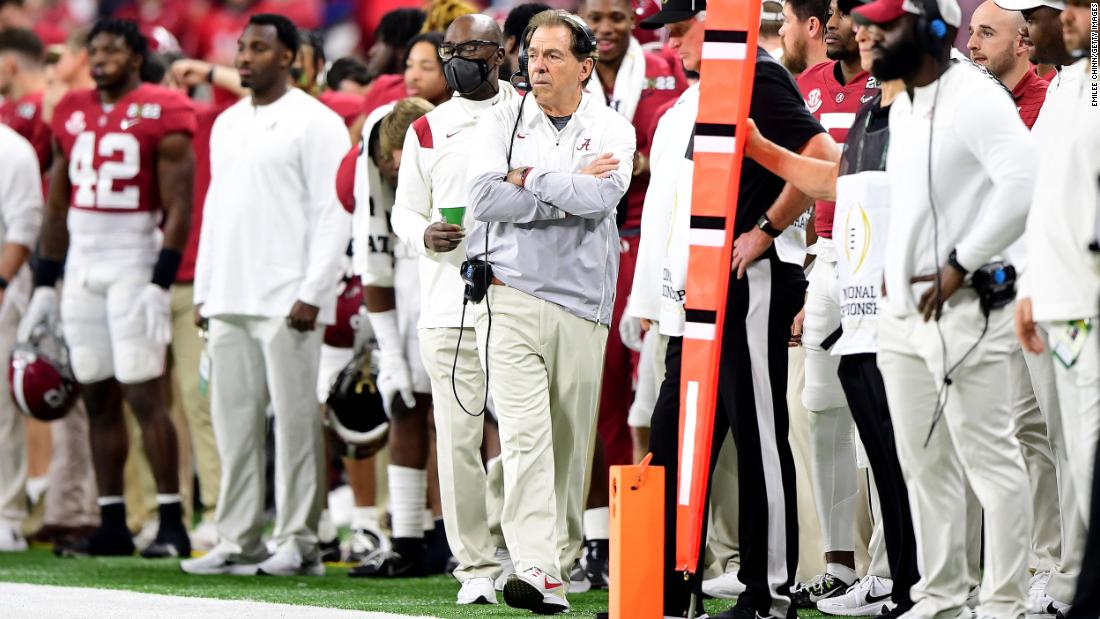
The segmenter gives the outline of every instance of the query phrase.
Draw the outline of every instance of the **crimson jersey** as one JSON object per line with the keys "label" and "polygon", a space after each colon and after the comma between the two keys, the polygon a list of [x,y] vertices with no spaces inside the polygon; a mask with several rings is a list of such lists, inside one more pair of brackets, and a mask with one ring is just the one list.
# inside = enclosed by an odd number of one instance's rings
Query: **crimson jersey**
{"label": "crimson jersey", "polygon": [[191,102],[180,93],[150,84],[143,84],[110,106],[102,105],[98,91],[91,89],[69,93],[57,104],[52,121],[52,128],[58,144],[68,160],[69,178],[72,186],[71,209],[127,213],[160,210],[161,202],[157,172],[157,151],[162,138],[173,133],[193,134],[196,129],[196,112]]}
{"label": "crimson jersey", "polygon": [[[859,109],[879,92],[879,82],[867,72],[860,72],[846,85],[841,83],[842,75],[839,61],[827,61],[809,68],[798,77],[797,82],[809,110],[838,144],[844,144],[849,129]],[[815,229],[819,237],[832,238],[833,217],[835,206],[834,202],[817,201],[815,205]]]}
{"label": "crimson jersey", "polygon": [[[641,92],[632,123],[636,132],[637,152],[648,159],[653,135],[660,116],[679,96],[688,87],[680,62],[671,62],[667,56],[646,51],[646,83]],[[649,179],[649,172],[644,172],[633,176],[626,195],[627,211],[622,229],[627,230],[640,228],[642,208]]]}
{"label": "crimson jersey", "polygon": [[354,187],[356,175],[357,160],[363,146],[362,140],[360,143],[352,146],[341,162],[337,172],[336,185],[337,196],[345,210],[349,213],[354,213],[355,207]]}
{"label": "crimson jersey", "polygon": [[49,167],[52,156],[51,147],[51,134],[50,127],[44,121],[42,117],[42,106],[43,92],[29,94],[18,100],[10,101],[6,100],[0,104],[0,122],[8,126],[30,142],[34,148],[39,160],[40,170],[45,174]]}
{"label": "crimson jersey", "polygon": [[318,100],[339,115],[344,121],[349,128],[361,114],[364,104],[364,96],[348,93],[327,90],[318,95]]}

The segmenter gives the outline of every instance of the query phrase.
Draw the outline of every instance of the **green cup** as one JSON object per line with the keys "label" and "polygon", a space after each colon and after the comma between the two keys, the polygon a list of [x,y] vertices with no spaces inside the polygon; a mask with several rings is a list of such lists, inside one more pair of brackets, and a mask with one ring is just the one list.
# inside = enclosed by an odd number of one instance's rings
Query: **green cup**
{"label": "green cup", "polygon": [[440,209],[443,219],[446,223],[455,225],[462,226],[464,218],[466,207],[462,206],[455,207],[441,208]]}

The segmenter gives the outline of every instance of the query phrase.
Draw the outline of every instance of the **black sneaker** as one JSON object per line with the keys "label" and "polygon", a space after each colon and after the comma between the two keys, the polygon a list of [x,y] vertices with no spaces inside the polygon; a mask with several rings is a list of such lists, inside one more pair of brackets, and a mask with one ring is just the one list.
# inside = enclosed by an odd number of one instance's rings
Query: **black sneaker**
{"label": "black sneaker", "polygon": [[757,619],[760,617],[754,608],[748,602],[747,598],[739,598],[735,605],[727,610],[716,615],[712,615],[710,619]]}
{"label": "black sneaker", "polygon": [[609,586],[609,540],[588,540],[586,544],[585,573],[593,589],[600,589],[607,590]]}
{"label": "black sneaker", "polygon": [[909,609],[901,609],[897,607],[892,608],[888,605],[883,605],[881,614],[876,615],[876,619],[896,619],[904,614]]}
{"label": "black sneaker", "polygon": [[323,563],[336,563],[341,561],[342,553],[340,547],[340,543],[338,537],[326,542],[319,542],[320,561]]}
{"label": "black sneaker", "polygon": [[797,609],[816,609],[816,603],[820,600],[843,594],[851,584],[844,581],[830,574],[826,573],[817,576],[812,580],[791,592],[792,605]]}
{"label": "black sneaker", "polygon": [[357,566],[348,571],[348,576],[355,577],[392,578],[421,577],[427,575],[422,559],[405,558],[395,550],[379,550],[370,554]]}
{"label": "black sneaker", "polygon": [[192,549],[190,538],[180,522],[170,526],[162,521],[158,529],[157,535],[152,543],[139,553],[144,558],[190,558]]}
{"label": "black sneaker", "polygon": [[128,530],[124,528],[119,529],[99,527],[89,536],[69,543],[56,545],[54,550],[55,556],[68,558],[75,557],[98,556],[132,556],[135,548],[132,538]]}

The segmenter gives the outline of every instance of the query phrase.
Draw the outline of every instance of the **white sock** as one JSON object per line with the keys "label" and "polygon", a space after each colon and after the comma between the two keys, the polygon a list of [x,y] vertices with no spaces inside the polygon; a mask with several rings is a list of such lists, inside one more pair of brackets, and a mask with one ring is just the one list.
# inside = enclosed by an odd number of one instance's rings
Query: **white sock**
{"label": "white sock", "polygon": [[181,503],[181,496],[177,493],[175,494],[156,494],[156,500],[158,505],[162,505],[176,503]]}
{"label": "white sock", "polygon": [[359,530],[364,529],[372,531],[376,531],[380,530],[378,511],[377,506],[370,506],[366,507],[355,507],[353,508],[351,525],[352,529]]}
{"label": "white sock", "polygon": [[425,532],[434,530],[435,528],[436,519],[431,509],[425,509],[423,515],[423,528]]}
{"label": "white sock", "polygon": [[427,472],[423,470],[389,464],[387,468],[392,519],[392,534],[394,538],[424,538],[424,514],[426,503],[427,481]]}
{"label": "white sock", "polygon": [[842,580],[848,585],[853,584],[857,579],[857,575],[854,570],[842,564],[829,562],[826,567],[826,573]]}
{"label": "white sock", "polygon": [[322,511],[319,519],[317,536],[320,543],[328,543],[336,539],[338,532],[332,521],[329,511],[326,509]]}
{"label": "white sock", "polygon": [[118,504],[124,504],[125,502],[123,496],[101,496],[97,498],[97,506],[102,507]]}
{"label": "white sock", "polygon": [[605,540],[609,539],[609,507],[586,509],[583,516],[583,523],[584,533],[586,540]]}

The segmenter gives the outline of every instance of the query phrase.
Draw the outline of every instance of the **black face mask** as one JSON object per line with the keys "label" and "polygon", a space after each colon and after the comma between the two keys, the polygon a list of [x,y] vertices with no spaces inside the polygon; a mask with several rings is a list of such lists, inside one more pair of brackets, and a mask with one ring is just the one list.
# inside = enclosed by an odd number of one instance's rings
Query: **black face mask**
{"label": "black face mask", "polygon": [[490,70],[488,62],[482,59],[472,60],[456,56],[443,63],[443,71],[445,79],[450,88],[463,95],[470,94],[479,88],[490,77]]}

